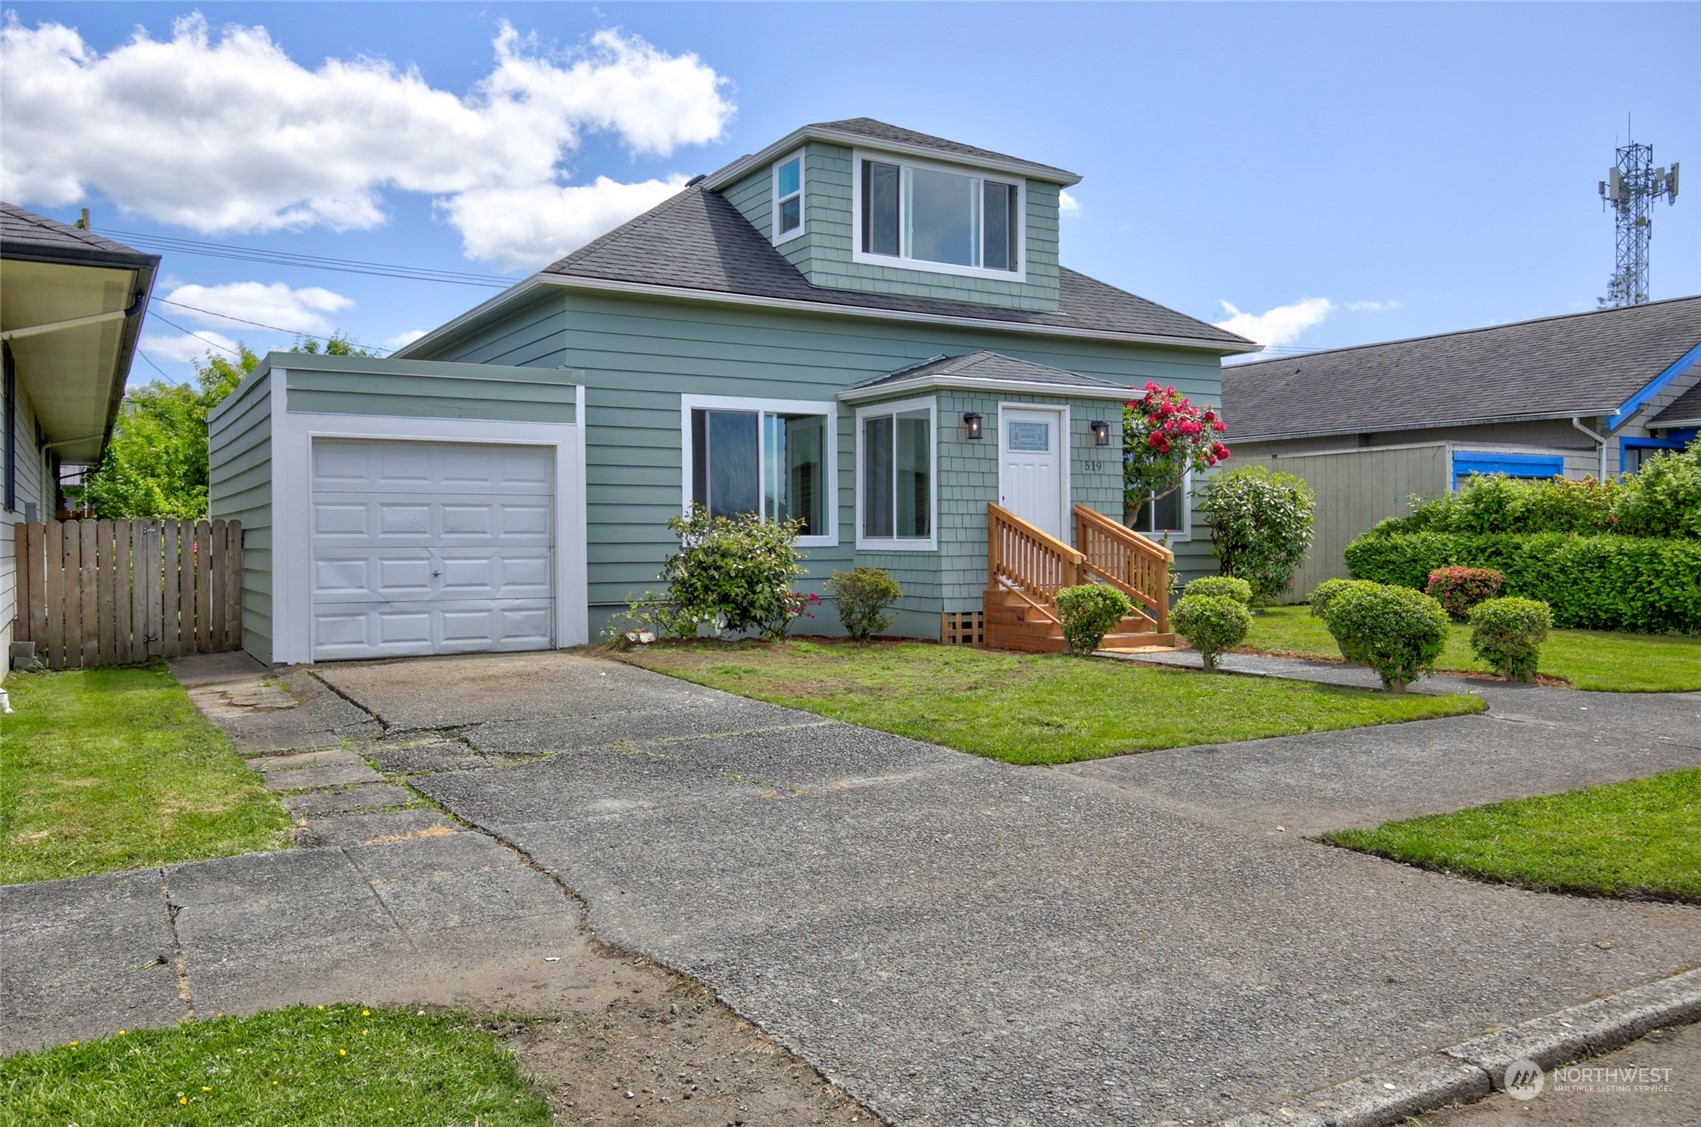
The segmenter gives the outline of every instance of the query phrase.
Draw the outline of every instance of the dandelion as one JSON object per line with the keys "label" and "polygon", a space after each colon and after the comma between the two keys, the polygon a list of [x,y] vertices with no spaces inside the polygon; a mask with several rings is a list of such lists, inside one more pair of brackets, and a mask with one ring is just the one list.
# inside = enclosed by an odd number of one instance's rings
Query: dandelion
{"label": "dandelion", "polygon": [[179,1097],[179,1101],[180,1105],[186,1105],[188,1102],[188,1098],[184,1095],[180,1093]]}
{"label": "dandelion", "polygon": [[201,1089],[204,1092],[209,1092],[212,1090],[210,1086],[203,1085]]}
{"label": "dandelion", "polygon": [[361,1012],[361,1016],[365,1017],[370,1016],[370,1010],[364,1008]]}
{"label": "dandelion", "polygon": [[71,1047],[76,1047],[81,1043],[77,1040],[71,1040],[69,1043]]}
{"label": "dandelion", "polygon": [[346,1056],[347,1052],[345,1048],[339,1048],[338,1052],[340,1056]]}
{"label": "dandelion", "polygon": [[125,1036],[127,1031],[121,1028],[118,1032],[118,1036]]}
{"label": "dandelion", "polygon": [[369,1031],[364,1029],[360,1032],[363,1037],[368,1035]]}

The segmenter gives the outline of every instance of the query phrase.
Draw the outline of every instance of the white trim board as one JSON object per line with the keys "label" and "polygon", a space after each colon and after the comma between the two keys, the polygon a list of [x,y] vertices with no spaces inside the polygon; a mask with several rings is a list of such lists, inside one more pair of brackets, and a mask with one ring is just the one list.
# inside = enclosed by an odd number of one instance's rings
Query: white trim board
{"label": "white trim board", "polygon": [[[581,425],[477,420],[289,412],[286,407],[286,371],[274,368],[272,388],[272,464],[271,485],[274,546],[272,557],[272,663],[277,664],[311,663],[311,551],[312,441],[319,437],[430,442],[460,442],[490,445],[538,445],[552,447],[556,475],[553,560],[555,600],[554,645],[561,648],[589,641],[586,568],[585,455]],[[577,393],[581,411],[585,400],[582,384]]]}
{"label": "white trim board", "polygon": [[[858,551],[937,552],[939,531],[939,450],[941,441],[937,398],[930,397],[882,403],[856,408],[853,429],[853,447],[856,459],[853,477],[855,504],[854,546]],[[865,537],[863,519],[864,501],[862,424],[865,417],[901,414],[925,409],[929,415],[930,437],[929,498],[929,534],[928,538]]]}

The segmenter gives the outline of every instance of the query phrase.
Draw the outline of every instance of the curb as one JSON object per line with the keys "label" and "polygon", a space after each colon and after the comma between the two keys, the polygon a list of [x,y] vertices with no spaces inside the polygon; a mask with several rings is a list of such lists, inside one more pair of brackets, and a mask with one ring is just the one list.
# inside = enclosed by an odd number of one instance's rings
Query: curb
{"label": "curb", "polygon": [[1473,1038],[1400,1065],[1306,1093],[1302,1105],[1294,1099],[1272,1108],[1218,1121],[1217,1127],[1389,1127],[1417,1114],[1484,1098],[1503,1087],[1506,1068],[1516,1060],[1532,1060],[1546,1070],[1564,1063],[1610,1052],[1657,1029],[1701,1022],[1701,969],[1695,969],[1543,1016],[1479,1037]]}

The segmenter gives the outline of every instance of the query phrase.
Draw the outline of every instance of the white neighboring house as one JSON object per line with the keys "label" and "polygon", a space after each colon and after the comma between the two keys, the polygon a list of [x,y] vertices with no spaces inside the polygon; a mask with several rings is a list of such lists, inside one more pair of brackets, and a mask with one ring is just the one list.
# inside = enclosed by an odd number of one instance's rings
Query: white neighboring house
{"label": "white neighboring house", "polygon": [[4,363],[3,403],[0,408],[0,638],[0,676],[10,671],[17,590],[13,525],[52,518],[60,506],[59,482],[71,471],[98,463],[112,433],[160,259],[64,223],[0,202],[0,347]]}

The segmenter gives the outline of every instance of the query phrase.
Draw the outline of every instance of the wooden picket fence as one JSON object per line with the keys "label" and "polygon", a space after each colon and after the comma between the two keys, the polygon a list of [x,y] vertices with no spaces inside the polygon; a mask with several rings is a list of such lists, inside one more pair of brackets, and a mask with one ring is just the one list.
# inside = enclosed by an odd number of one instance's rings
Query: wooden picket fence
{"label": "wooden picket fence", "polygon": [[242,537],[239,521],[113,521],[79,520],[18,524],[14,529],[17,564],[17,609],[12,639],[35,643],[37,656],[53,669],[112,665],[241,648]]}

